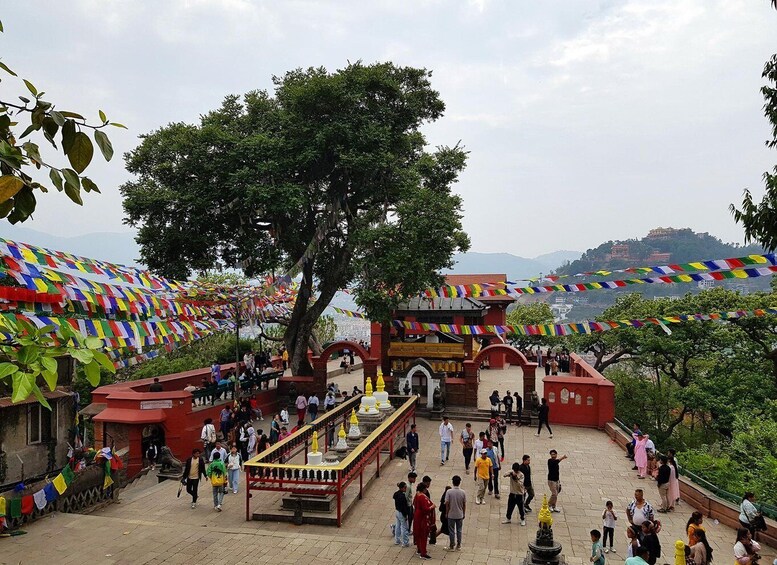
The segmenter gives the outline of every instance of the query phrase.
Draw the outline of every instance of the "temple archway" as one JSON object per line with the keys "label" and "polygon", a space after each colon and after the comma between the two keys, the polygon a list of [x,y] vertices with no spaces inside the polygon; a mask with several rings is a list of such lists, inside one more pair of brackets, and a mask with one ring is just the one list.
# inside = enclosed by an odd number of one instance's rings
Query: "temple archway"
{"label": "temple archway", "polygon": [[[536,390],[536,375],[537,363],[530,362],[522,352],[508,344],[498,343],[483,348],[473,359],[464,362],[464,374],[468,390],[477,390],[478,375],[482,361],[494,353],[499,353],[504,354],[505,358],[510,364],[517,365],[522,369],[523,377],[523,392],[524,410],[529,411],[533,408],[531,401],[533,394]],[[477,397],[472,405],[477,406]]]}
{"label": "temple archway", "polygon": [[363,387],[366,383],[366,379],[370,378],[374,380],[377,376],[377,368],[379,363],[379,359],[371,357],[370,353],[362,346],[355,342],[347,340],[335,342],[329,345],[322,351],[321,355],[312,357],[311,362],[314,369],[314,387],[317,393],[321,394],[325,393],[327,385],[327,364],[333,353],[347,349],[352,352],[362,360],[364,374]]}
{"label": "temple archway", "polygon": [[409,363],[408,367],[400,371],[394,371],[393,375],[398,384],[398,390],[399,394],[419,394],[426,399],[427,408],[433,407],[433,395],[435,388],[439,386],[444,399],[444,389],[445,373],[435,372],[431,364],[421,357]]}

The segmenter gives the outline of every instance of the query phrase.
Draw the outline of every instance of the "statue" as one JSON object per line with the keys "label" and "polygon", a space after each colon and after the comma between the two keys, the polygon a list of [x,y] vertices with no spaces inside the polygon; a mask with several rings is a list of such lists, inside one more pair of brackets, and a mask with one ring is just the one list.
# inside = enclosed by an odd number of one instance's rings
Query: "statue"
{"label": "statue", "polygon": [[288,395],[291,402],[294,402],[298,395],[298,394],[295,383],[294,384],[293,382],[289,384],[288,391]]}
{"label": "statue", "polygon": [[161,466],[159,474],[173,475],[177,477],[181,475],[183,471],[183,463],[174,456],[168,446],[162,445],[160,448],[159,462]]}
{"label": "statue", "polygon": [[438,385],[433,392],[433,410],[442,410],[443,406],[442,405],[442,396],[441,391]]}
{"label": "statue", "polygon": [[530,551],[524,561],[524,565],[553,565],[565,563],[564,557],[559,555],[562,549],[561,545],[554,541],[552,527],[553,519],[547,501],[547,496],[544,494],[543,499],[542,507],[538,515],[538,528],[535,541],[528,543]]}
{"label": "statue", "polygon": [[403,390],[404,395],[408,396],[411,394],[412,390],[410,384],[410,378],[405,379],[405,384]]}

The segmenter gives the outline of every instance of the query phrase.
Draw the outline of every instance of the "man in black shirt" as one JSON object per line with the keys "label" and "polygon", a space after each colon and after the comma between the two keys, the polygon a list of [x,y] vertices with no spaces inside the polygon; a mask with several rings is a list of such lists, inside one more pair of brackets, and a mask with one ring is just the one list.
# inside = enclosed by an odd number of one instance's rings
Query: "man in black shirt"
{"label": "man in black shirt", "polygon": [[549,451],[550,457],[547,462],[548,469],[548,473],[547,477],[548,481],[548,485],[551,492],[551,496],[549,502],[548,502],[551,512],[560,512],[560,510],[556,508],[556,504],[560,485],[560,474],[559,463],[567,458],[566,454],[559,459],[556,450]]}
{"label": "man in black shirt", "polygon": [[668,490],[669,492],[670,469],[667,456],[661,456],[660,459],[661,464],[659,468],[656,480],[661,502],[661,506],[658,511],[664,513],[668,511],[670,507],[669,497]]}
{"label": "man in black shirt", "polygon": [[538,427],[536,435],[539,436],[544,423],[550,435],[551,440],[553,437],[553,433],[551,428],[549,425],[549,408],[546,397],[541,399],[541,404],[538,410]]}
{"label": "man in black shirt", "polygon": [[519,393],[515,391],[514,396],[514,408],[517,418],[516,425],[521,427],[523,404],[523,400]]}
{"label": "man in black shirt", "polygon": [[534,491],[531,478],[530,457],[529,455],[523,455],[522,464],[518,466],[520,471],[524,477],[524,485],[526,492],[526,497],[524,503],[524,509],[527,513],[532,511],[528,504],[534,499]]}
{"label": "man in black shirt", "polygon": [[505,397],[501,400],[504,406],[505,412],[505,417],[509,425],[512,423],[513,403],[513,399],[509,390],[507,390]]}
{"label": "man in black shirt", "polygon": [[149,392],[163,392],[163,386],[160,382],[159,378],[154,378],[152,383],[149,388]]}

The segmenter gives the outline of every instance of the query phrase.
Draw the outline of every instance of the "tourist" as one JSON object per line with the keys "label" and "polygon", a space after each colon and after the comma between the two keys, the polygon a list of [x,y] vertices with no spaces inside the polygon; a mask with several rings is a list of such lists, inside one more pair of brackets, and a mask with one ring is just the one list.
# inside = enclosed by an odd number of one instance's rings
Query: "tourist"
{"label": "tourist", "polygon": [[354,385],[351,395],[351,396],[355,396],[361,394],[362,394],[362,392],[358,387],[357,385]]}
{"label": "tourist", "polygon": [[148,464],[151,470],[155,470],[156,461],[158,456],[159,451],[156,443],[152,441],[148,446],[145,453]]}
{"label": "tourist", "polygon": [[255,365],[254,364],[254,355],[252,351],[249,351],[244,354],[243,359],[245,370],[248,374],[253,374]]}
{"label": "tourist", "polygon": [[160,382],[160,380],[158,377],[154,377],[153,382],[149,387],[149,392],[162,392],[164,391],[163,386]]}
{"label": "tourist", "polygon": [[[448,524],[447,509],[445,502],[447,492],[451,490],[451,485],[446,485],[440,500],[439,510],[440,516],[440,526],[439,530],[436,530],[434,537],[435,541],[433,542],[430,535],[430,544],[436,543],[436,538],[444,535],[445,536],[450,537]],[[452,545],[449,549],[453,549]]]}
{"label": "tourist", "polygon": [[558,375],[559,365],[559,364],[558,360],[554,357],[550,362],[550,367],[551,375],[555,376]]}
{"label": "tourist", "polygon": [[641,431],[634,434],[633,435],[636,441],[634,449],[634,458],[638,473],[638,479],[644,479],[645,477],[647,466],[647,458],[646,445],[650,435],[644,435]]}
{"label": "tourist", "polygon": [[218,453],[222,462],[226,460],[227,455],[227,451],[224,447],[224,445],[221,441],[217,441],[213,449],[209,455],[210,461],[214,461],[214,456]]}
{"label": "tourist", "polygon": [[536,436],[540,436],[543,424],[544,424],[548,431],[552,440],[553,434],[551,427],[549,425],[549,407],[546,398],[541,398],[541,404],[538,410],[538,426]]}
{"label": "tourist", "polygon": [[256,396],[252,396],[249,401],[249,405],[252,416],[252,420],[259,418],[260,422],[264,420],[263,416],[263,412],[259,406]]}
{"label": "tourist", "polygon": [[186,492],[192,497],[191,508],[196,508],[198,496],[198,488],[201,475],[207,479],[205,462],[201,456],[201,451],[195,448],[192,452],[192,456],[186,459],[184,466],[182,483],[185,483]]}
{"label": "tourist", "polygon": [[497,390],[494,390],[489,398],[491,406],[491,417],[495,419],[499,412],[500,396]]}
{"label": "tourist", "polygon": [[285,425],[289,426],[289,413],[286,407],[284,407],[278,416],[279,420],[279,424]]}
{"label": "tourist", "polygon": [[552,356],[551,351],[549,348],[546,354],[545,366],[544,364],[545,377],[550,375]]}
{"label": "tourist", "polygon": [[288,350],[284,347],[282,347],[281,357],[282,363],[282,369],[284,372],[287,370],[289,362],[289,355]]}
{"label": "tourist", "polygon": [[498,430],[497,434],[497,438],[500,449],[500,461],[504,461],[505,453],[504,443],[505,441],[505,436],[507,432],[507,422],[503,416],[498,416],[497,421]]}
{"label": "tourist", "polygon": [[187,386],[183,389],[184,391],[192,393],[198,390],[196,386],[192,385],[191,383],[187,383]]}
{"label": "tourist", "polygon": [[[280,432],[279,437],[279,441],[282,441],[291,435],[291,434],[285,426],[282,426]],[[299,427],[303,424],[301,423],[297,425]]]}
{"label": "tourist", "polygon": [[229,407],[225,405],[220,412],[219,416],[220,426],[220,430],[222,439],[226,440],[228,436],[230,430],[230,426],[232,418],[232,413]]}
{"label": "tourist", "polygon": [[215,360],[211,367],[211,380],[213,384],[219,384],[221,377],[221,368],[219,362]]}
{"label": "tourist", "polygon": [[656,479],[661,505],[658,511],[662,513],[666,513],[670,510],[669,491],[669,483],[671,471],[668,462],[668,457],[663,454],[660,458],[661,464],[658,470]]}
{"label": "tourist", "polygon": [[676,451],[673,449],[668,449],[667,454],[669,458],[670,471],[669,492],[669,498],[670,510],[673,510],[675,505],[679,503],[680,499],[679,474],[676,459]]}
{"label": "tourist", "polygon": [[408,530],[412,532],[413,511],[414,489],[414,485],[417,478],[417,474],[412,471],[407,474],[407,483],[406,496],[410,509],[410,513],[408,517]]}
{"label": "tourist", "polygon": [[314,392],[307,400],[308,407],[307,409],[310,416],[310,422],[316,420],[319,406],[319,398]]}
{"label": "tourist", "polygon": [[526,496],[524,502],[524,509],[526,513],[532,512],[530,504],[534,497],[534,491],[531,476],[531,468],[530,466],[531,460],[529,455],[524,454],[522,458],[522,462],[519,467],[520,472],[524,475],[524,484]]}
{"label": "tourist", "polygon": [[252,425],[248,424],[247,423],[246,432],[247,437],[245,450],[246,452],[246,460],[247,460],[255,456],[257,452],[257,437],[256,432]]}
{"label": "tourist", "polygon": [[713,560],[712,556],[713,550],[707,539],[706,532],[700,529],[697,533],[696,538],[697,539],[696,543],[690,546],[690,555],[695,565],[708,565]]}
{"label": "tourist", "polygon": [[282,422],[280,415],[275,415],[271,424],[271,427],[269,439],[270,443],[273,444],[277,443],[279,438]]}
{"label": "tourist", "polygon": [[513,394],[514,398],[514,408],[516,415],[516,425],[520,427],[522,423],[523,399],[522,398],[517,391]]}
{"label": "tourist", "polygon": [[591,549],[591,556],[589,561],[595,565],[604,565],[605,561],[604,552],[602,547],[601,538],[602,534],[596,529],[590,531],[590,536],[592,544]]}
{"label": "tourist", "polygon": [[761,557],[758,553],[761,548],[759,544],[752,539],[752,534],[748,528],[738,528],[737,533],[736,542],[733,549],[735,560],[738,565],[753,565],[757,564]]}
{"label": "tourist", "polygon": [[480,452],[480,457],[475,462],[475,473],[474,471],[475,480],[478,484],[478,488],[476,498],[476,504],[484,504],[484,498],[487,487],[491,481],[493,463],[491,459],[489,458],[487,449],[483,448]]}
{"label": "tourist", "polygon": [[394,493],[393,498],[395,506],[395,516],[394,533],[395,545],[402,545],[402,547],[409,547],[409,517],[411,513],[411,508],[406,496],[407,488],[407,484],[403,481],[397,484],[398,491]]}
{"label": "tourist", "polygon": [[760,523],[763,519],[760,513],[754,504],[755,498],[755,493],[748,491],[745,494],[740,505],[740,510],[739,521],[742,526],[748,529],[754,538],[757,529],[759,529]]}
{"label": "tourist", "polygon": [[[602,515],[603,525],[603,545],[604,553],[608,553],[609,551],[616,552],[614,545],[614,533],[617,519],[618,519],[617,515],[613,507],[613,502],[608,500],[606,503],[606,507]],[[607,547],[607,541],[609,535],[610,545],[609,550]]]}
{"label": "tourist", "polygon": [[268,449],[270,445],[269,437],[264,433],[261,428],[257,433],[257,453],[261,453]]}
{"label": "tourist", "polygon": [[478,438],[474,443],[474,451],[475,457],[478,457],[481,451],[486,448],[486,441],[487,441],[485,432],[479,432]]}
{"label": "tourist", "polygon": [[304,422],[305,421],[308,404],[308,402],[306,398],[301,392],[296,399],[295,404],[297,411],[297,419]]}
{"label": "tourist", "polygon": [[465,474],[469,474],[469,469],[474,447],[475,438],[472,429],[471,423],[467,422],[465,426],[460,435],[460,441],[465,464]]}
{"label": "tourist", "polygon": [[630,442],[626,444],[627,453],[626,457],[633,461],[634,459],[634,447],[636,443],[636,439],[633,434],[640,433],[639,425],[634,423],[632,429],[632,438]]}
{"label": "tourist", "polygon": [[638,535],[632,527],[628,527],[626,530],[626,535],[628,540],[627,553],[627,558],[633,557],[637,554],[636,551],[640,546]]}
{"label": "tourist", "polygon": [[550,457],[547,462],[548,470],[547,480],[551,495],[549,502],[550,512],[560,512],[560,510],[556,507],[558,495],[560,491],[560,462],[567,459],[567,454],[558,459],[557,450],[551,450],[549,453]]}
{"label": "tourist", "polygon": [[452,488],[446,491],[444,498],[444,502],[448,522],[449,550],[461,551],[462,545],[463,520],[465,519],[466,511],[466,494],[464,490],[460,488],[462,478],[456,474],[452,478]]}
{"label": "tourist", "polygon": [[416,431],[416,424],[411,424],[410,430],[406,436],[406,447],[411,472],[416,470],[416,460],[419,448],[419,437]]}
{"label": "tourist", "polygon": [[492,463],[492,469],[491,478],[488,484],[488,494],[491,495],[493,493],[496,499],[500,499],[499,484],[498,478],[499,476],[499,470],[501,469],[500,460],[497,450],[493,442],[489,441],[486,443],[487,454]]}
{"label": "tourist", "polygon": [[642,523],[641,547],[647,548],[649,553],[648,554],[647,562],[651,565],[655,565],[661,553],[661,548],[659,540],[652,521],[647,520]]}
{"label": "tourist", "polygon": [[628,520],[635,533],[639,536],[641,531],[642,522],[655,520],[652,506],[644,499],[644,494],[642,489],[636,489],[634,493],[634,498],[628,506],[626,511]]}
{"label": "tourist", "polygon": [[686,524],[686,531],[688,538],[688,546],[692,547],[697,544],[699,540],[698,536],[700,532],[704,532],[703,523],[703,517],[702,513],[694,510]]}
{"label": "tourist", "polygon": [[235,445],[233,445],[226,460],[226,464],[228,476],[228,488],[232,489],[233,494],[238,494],[239,479],[241,468],[242,470],[243,460]]}
{"label": "tourist", "polygon": [[421,483],[418,487],[413,502],[414,513],[413,524],[413,536],[417,551],[421,559],[432,559],[427,550],[427,543],[431,529],[435,527],[435,506],[429,497],[425,483]]}
{"label": "tourist", "polygon": [[506,516],[506,519],[501,522],[504,524],[510,524],[512,515],[515,508],[518,507],[520,518],[520,525],[525,526],[524,496],[525,494],[524,477],[520,470],[520,465],[517,462],[513,463],[511,471],[503,476],[508,477],[510,486]]}
{"label": "tourist", "polygon": [[538,367],[543,367],[543,357],[542,353],[541,348],[540,346],[537,346],[536,353],[536,360]]}
{"label": "tourist", "polygon": [[508,424],[512,424],[513,404],[513,398],[509,390],[507,390],[506,394],[502,400],[502,403],[504,407],[505,413],[505,417]]}
{"label": "tourist", "polygon": [[449,418],[445,415],[439,428],[439,432],[441,443],[441,465],[445,465],[445,462],[449,460],[451,446],[454,429],[453,425],[449,422]]}
{"label": "tourist", "polygon": [[205,456],[208,456],[214,447],[217,439],[216,430],[211,417],[204,420],[203,427],[201,431],[201,439],[203,443]]}
{"label": "tourist", "polygon": [[206,476],[210,479],[213,493],[214,509],[220,512],[222,508],[223,497],[227,483],[227,472],[219,452],[214,452],[212,461],[208,466],[206,472]]}
{"label": "tourist", "polygon": [[324,401],[324,408],[325,412],[329,412],[330,410],[334,409],[336,403],[335,396],[335,391],[331,390],[327,392]]}
{"label": "tourist", "polygon": [[655,477],[656,467],[656,451],[654,441],[648,438],[645,444],[645,450],[647,457],[647,466],[646,473],[651,479]]}
{"label": "tourist", "polygon": [[635,556],[629,557],[625,560],[625,565],[648,565],[647,559],[649,555],[649,550],[645,547],[639,546],[635,548]]}

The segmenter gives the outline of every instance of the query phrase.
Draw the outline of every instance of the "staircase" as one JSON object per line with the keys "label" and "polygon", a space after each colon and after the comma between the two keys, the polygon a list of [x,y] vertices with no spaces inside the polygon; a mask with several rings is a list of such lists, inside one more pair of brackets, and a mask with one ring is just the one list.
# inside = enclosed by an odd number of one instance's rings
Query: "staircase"
{"label": "staircase", "polygon": [[140,472],[134,479],[119,491],[118,498],[118,502],[129,502],[143,495],[147,489],[159,483],[157,476],[157,470],[152,471],[148,466]]}
{"label": "staircase", "polygon": [[[476,422],[488,422],[491,417],[491,413],[490,409],[485,409],[461,406],[451,406],[444,409],[443,414],[455,421]],[[433,412],[425,406],[418,405],[416,409],[416,416],[419,418],[440,419],[438,412]],[[533,420],[531,415],[525,411],[522,414],[521,424],[529,426],[536,424],[536,416]],[[513,424],[517,421],[515,414],[513,414]]]}

